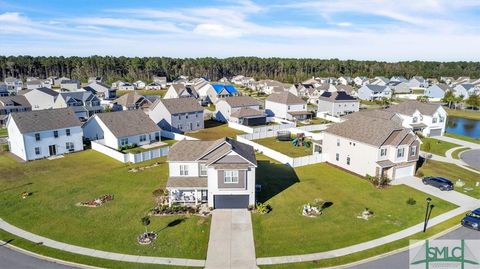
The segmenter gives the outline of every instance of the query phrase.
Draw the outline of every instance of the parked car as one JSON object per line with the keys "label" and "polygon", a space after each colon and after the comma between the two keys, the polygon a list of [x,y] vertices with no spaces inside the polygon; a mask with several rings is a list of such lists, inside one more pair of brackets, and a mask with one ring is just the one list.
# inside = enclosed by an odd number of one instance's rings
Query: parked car
{"label": "parked car", "polygon": [[425,177],[421,180],[424,184],[433,186],[440,189],[440,190],[445,191],[453,190],[454,188],[453,183],[449,180],[445,178],[441,177]]}
{"label": "parked car", "polygon": [[461,224],[465,227],[480,231],[480,208],[478,208],[473,211],[467,214],[466,215],[461,221]]}

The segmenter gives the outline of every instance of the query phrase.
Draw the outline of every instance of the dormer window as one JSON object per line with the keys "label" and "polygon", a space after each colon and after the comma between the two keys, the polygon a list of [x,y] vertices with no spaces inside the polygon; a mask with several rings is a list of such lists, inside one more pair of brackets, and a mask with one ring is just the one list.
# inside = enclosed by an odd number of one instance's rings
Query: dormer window
{"label": "dormer window", "polygon": [[432,118],[432,123],[437,123],[437,118],[435,117]]}
{"label": "dormer window", "polygon": [[415,116],[415,118],[414,116],[412,121],[413,123],[417,123],[418,121],[418,117]]}
{"label": "dormer window", "polygon": [[397,151],[397,158],[401,158],[404,157],[404,148],[399,148]]}
{"label": "dormer window", "polygon": [[417,152],[417,147],[416,146],[412,146],[410,150],[410,156],[415,156]]}

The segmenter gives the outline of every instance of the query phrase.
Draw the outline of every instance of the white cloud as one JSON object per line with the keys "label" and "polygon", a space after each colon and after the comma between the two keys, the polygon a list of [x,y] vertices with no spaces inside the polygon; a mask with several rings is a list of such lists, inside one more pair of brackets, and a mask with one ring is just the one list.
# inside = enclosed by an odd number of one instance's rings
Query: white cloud
{"label": "white cloud", "polygon": [[228,38],[237,37],[243,36],[241,32],[233,28],[218,24],[214,24],[206,23],[205,24],[201,24],[197,25],[193,31],[193,32],[197,34],[204,35],[219,37],[224,37]]}

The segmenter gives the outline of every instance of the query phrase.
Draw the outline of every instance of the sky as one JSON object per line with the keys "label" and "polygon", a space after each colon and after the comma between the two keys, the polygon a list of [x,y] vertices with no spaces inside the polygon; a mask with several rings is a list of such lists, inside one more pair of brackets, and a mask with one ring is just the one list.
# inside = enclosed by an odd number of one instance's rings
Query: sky
{"label": "sky", "polygon": [[253,56],[264,57],[376,60],[392,62],[410,60],[460,61],[480,61],[480,0],[274,0],[266,1],[244,0],[216,0],[212,1],[198,0],[67,0],[0,0],[0,55],[65,56],[111,55],[124,56],[211,57]]}

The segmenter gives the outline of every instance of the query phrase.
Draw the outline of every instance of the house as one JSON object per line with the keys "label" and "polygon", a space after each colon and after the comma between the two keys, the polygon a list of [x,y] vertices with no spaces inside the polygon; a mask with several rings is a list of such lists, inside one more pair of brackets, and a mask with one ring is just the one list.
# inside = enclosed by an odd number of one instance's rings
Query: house
{"label": "house", "polygon": [[235,87],[235,86],[227,84],[213,84],[211,85],[213,88],[213,92],[211,89],[207,91],[208,100],[214,104],[216,104],[216,103],[219,99],[231,96],[235,96],[239,95],[239,93]]}
{"label": "house", "polygon": [[100,140],[99,142],[111,148],[116,149],[120,147],[133,146],[139,146],[160,141],[161,134],[161,130],[144,112],[137,110],[132,110],[128,111],[123,111],[97,114],[90,118],[88,120],[82,127],[85,138],[91,140]]}
{"label": "house", "polygon": [[410,87],[407,82],[397,81],[389,81],[391,82],[387,83],[387,86],[391,88],[394,94],[408,94],[412,92],[411,88]]}
{"label": "house", "polygon": [[215,90],[211,84],[207,81],[202,79],[199,80],[198,80],[192,85],[195,90],[198,94],[199,96],[198,100],[199,99],[202,105],[208,105],[209,103],[213,103],[213,102],[210,98],[211,95],[214,99],[217,98],[217,94]]}
{"label": "house", "polygon": [[176,79],[172,81],[172,84],[189,84],[189,77],[184,75],[180,75],[180,76],[176,78]]}
{"label": "house", "polygon": [[452,83],[453,85],[468,84],[470,83],[470,77],[462,76],[463,77],[458,77],[456,80],[452,81]]}
{"label": "house", "polygon": [[367,84],[369,80],[367,77],[363,76],[358,76],[354,78],[354,84],[359,87],[363,86]]}
{"label": "house", "polygon": [[27,99],[23,96],[19,95],[20,96],[8,96],[0,97],[0,127],[5,127],[7,122],[8,116],[13,112],[20,112],[31,111],[32,109],[31,105],[30,104]]}
{"label": "house", "polygon": [[23,89],[23,84],[22,80],[12,77],[8,77],[4,79],[4,83],[7,85],[9,92],[17,92]]}
{"label": "house", "polygon": [[112,88],[114,88],[118,90],[125,91],[131,91],[135,90],[135,86],[132,84],[128,82],[124,82],[124,81],[119,80],[112,83]]}
{"label": "house", "polygon": [[312,113],[307,110],[307,102],[300,98],[287,91],[288,92],[275,93],[268,96],[265,102],[265,110],[267,115],[285,119],[290,120],[304,120],[312,117]]}
{"label": "house", "polygon": [[385,86],[391,81],[387,78],[382,76],[378,76],[371,80],[369,80],[368,84],[373,85]]}
{"label": "house", "polygon": [[349,95],[343,91],[337,91],[335,92],[325,92],[318,98],[317,103],[318,108],[317,113],[326,112],[330,115],[335,116],[340,116],[351,113],[359,111],[359,105],[360,103],[358,99]]}
{"label": "house", "polygon": [[453,89],[446,84],[440,83],[439,84],[435,84],[431,86],[426,89],[424,95],[430,98],[440,99],[444,98],[446,92],[449,91],[453,91]]}
{"label": "house", "polygon": [[67,81],[71,79],[67,77],[55,77],[53,84],[53,86],[57,87],[61,87],[61,82],[66,80]]}
{"label": "house", "polygon": [[104,81],[103,77],[99,76],[92,76],[94,77],[89,77],[88,80],[88,84],[93,83],[91,82],[104,83]]}
{"label": "house", "polygon": [[226,84],[230,84],[230,81],[227,79],[229,78],[223,77],[217,81],[220,83]]}
{"label": "house", "polygon": [[42,87],[51,88],[51,84],[45,81],[37,80],[39,79],[33,79],[35,80],[30,80],[25,83],[26,84],[26,88],[30,90],[40,88]]}
{"label": "house", "polygon": [[454,81],[456,80],[452,77],[442,76],[441,78],[440,76],[440,81],[443,82],[448,85],[451,85],[453,81]]}
{"label": "house", "polygon": [[203,115],[204,111],[203,107],[198,104],[198,101],[193,98],[173,98],[171,99],[158,99],[152,106],[150,110],[149,116],[161,129],[173,132],[189,132],[199,130],[204,128],[204,117]]}
{"label": "house", "polygon": [[143,110],[144,112],[148,112],[150,109],[153,103],[148,99],[144,96],[137,94],[139,93],[133,92],[129,92],[112,101],[113,107],[112,107],[114,111],[136,110],[139,109]]}
{"label": "house", "polygon": [[423,136],[430,136],[428,137],[441,136],[444,134],[446,126],[447,113],[443,107],[439,104],[433,104],[416,101],[407,101],[389,107],[386,111],[392,112],[398,114],[402,119],[402,125],[407,128],[411,128],[416,132],[421,132]]}
{"label": "house", "polygon": [[177,98],[186,97],[190,97],[195,99],[199,99],[199,95],[195,89],[193,85],[177,84],[171,84],[163,98],[166,99]]}
{"label": "house", "polygon": [[20,92],[19,91],[19,95],[23,95],[28,101],[31,105],[32,106],[32,110],[36,110],[51,109],[53,108],[55,101],[56,97],[60,94],[58,92],[51,89],[42,87],[37,89],[31,90],[24,90]]}
{"label": "house", "polygon": [[144,89],[146,87],[146,83],[143,81],[139,80],[133,83],[133,84],[136,89]]}
{"label": "house", "polygon": [[117,90],[113,88],[110,87],[102,82],[95,81],[91,81],[87,86],[83,87],[83,90],[88,91],[92,93],[98,97],[105,100],[108,100],[116,98],[116,94]]}
{"label": "house", "polygon": [[145,87],[147,91],[148,90],[160,90],[164,87],[165,87],[166,87],[166,83],[163,87],[163,84],[153,81],[155,82],[153,82],[149,84]]}
{"label": "house", "polygon": [[70,108],[64,108],[60,109],[50,109],[35,111],[11,113],[7,121],[7,128],[9,136],[8,141],[9,149],[11,153],[26,161],[44,158],[83,150],[83,135],[81,123]]}
{"label": "house", "polygon": [[454,96],[457,97],[463,96],[463,100],[468,99],[470,92],[474,92],[475,88],[476,87],[472,84],[457,84],[453,89]]}
{"label": "house", "polygon": [[161,87],[161,88],[165,88],[167,85],[167,78],[164,76],[153,76],[153,83],[155,83]]}
{"label": "house", "polygon": [[[333,92],[338,91],[342,91],[347,93],[347,94],[355,97],[357,95],[356,91],[352,86],[348,85],[338,84],[340,85],[330,85],[330,86],[327,91]],[[322,92],[323,94],[323,91]]]}
{"label": "house", "polygon": [[428,82],[421,76],[414,76],[409,80],[408,84],[410,88],[424,88],[428,87]]}
{"label": "house", "polygon": [[216,103],[215,120],[224,122],[231,121],[236,123],[243,124],[248,126],[259,125],[264,125],[266,122],[266,114],[262,111],[260,111],[260,103],[255,99],[249,96],[234,96],[221,99]]}
{"label": "house", "polygon": [[390,78],[390,82],[408,82],[408,80],[403,76],[393,76]]}
{"label": "house", "polygon": [[360,88],[359,88],[357,92],[358,94],[358,98],[362,100],[376,100],[384,98],[391,98],[392,96],[392,91],[389,86],[371,85],[365,85]]}
{"label": "house", "polygon": [[65,92],[58,94],[55,100],[53,107],[54,109],[59,108],[64,108],[68,107],[72,109],[77,117],[80,119],[85,120],[94,114],[103,112],[103,108],[100,104],[100,99],[95,95],[90,92],[86,91],[75,91],[73,92]]}
{"label": "house", "polygon": [[60,84],[60,87],[69,91],[75,91],[79,89],[80,87],[80,82],[77,80],[62,80]]}
{"label": "house", "polygon": [[2,82],[0,82],[0,96],[6,96],[10,95],[10,92],[8,91],[8,87],[6,83]]}
{"label": "house", "polygon": [[289,90],[292,86],[295,87],[294,85],[286,84],[279,81],[273,80],[261,80],[256,83],[257,90],[269,95],[273,93],[277,93],[285,91],[289,91]]}
{"label": "house", "polygon": [[338,84],[344,85],[348,85],[352,83],[353,81],[353,79],[351,77],[347,76],[342,76],[338,78],[337,83]]}
{"label": "house", "polygon": [[243,81],[243,79],[246,77],[242,75],[235,75],[237,76],[233,76],[230,81],[231,81],[231,83],[239,85],[242,85]]}
{"label": "house", "polygon": [[167,159],[169,167],[169,176],[166,187],[169,197],[169,204],[178,203],[196,205],[200,203],[207,203],[209,207],[216,209],[229,208],[247,208],[255,205],[255,178],[257,163],[253,147],[229,138],[223,138],[215,141],[204,141],[182,140],[171,147]]}
{"label": "house", "polygon": [[322,153],[326,161],[334,165],[363,176],[374,176],[380,178],[386,177],[393,180],[400,178],[415,175],[416,163],[419,159],[420,141],[418,137],[409,129],[404,127],[396,122],[379,118],[366,116],[362,113],[355,113],[348,116],[346,121],[332,125],[323,132],[324,136],[321,143]]}

